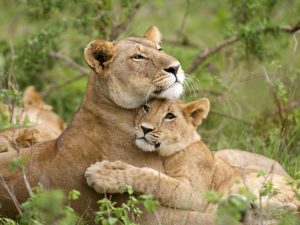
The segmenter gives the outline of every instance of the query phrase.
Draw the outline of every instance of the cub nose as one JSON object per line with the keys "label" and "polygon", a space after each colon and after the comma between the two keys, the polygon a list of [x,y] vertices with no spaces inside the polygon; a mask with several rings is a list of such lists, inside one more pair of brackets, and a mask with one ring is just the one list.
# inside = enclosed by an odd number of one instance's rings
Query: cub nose
{"label": "cub nose", "polygon": [[180,66],[180,63],[179,65],[173,66],[166,68],[164,68],[164,72],[165,71],[169,73],[171,73],[176,76],[178,70]]}
{"label": "cub nose", "polygon": [[145,135],[150,132],[154,130],[155,129],[144,127],[145,126],[141,126],[141,128],[143,131],[144,135]]}

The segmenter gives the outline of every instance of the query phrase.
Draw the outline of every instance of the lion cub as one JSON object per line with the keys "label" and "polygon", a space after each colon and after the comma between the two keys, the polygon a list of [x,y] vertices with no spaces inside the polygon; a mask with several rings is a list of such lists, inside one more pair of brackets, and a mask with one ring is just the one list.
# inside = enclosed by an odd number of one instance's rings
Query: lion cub
{"label": "lion cub", "polygon": [[[208,99],[203,98],[188,104],[184,104],[178,100],[170,101],[172,100],[158,99],[154,100],[139,109],[135,118],[135,132],[136,136],[135,143],[141,150],[149,152],[157,151],[164,163],[164,173],[148,168],[138,168],[124,163],[120,161],[114,162],[103,161],[95,164],[89,168],[86,172],[87,181],[89,185],[94,187],[97,192],[116,193],[120,191],[120,187],[127,185],[133,186],[136,192],[153,194],[155,198],[168,205],[184,209],[204,210],[207,202],[202,199],[202,195],[205,190],[218,188],[213,180],[213,176],[215,172],[214,165],[214,156],[202,141],[196,129],[208,115],[210,105]],[[228,166],[224,162],[224,170],[228,169],[229,173],[226,177],[222,170],[218,172],[224,175],[222,180],[236,172]]]}
{"label": "lion cub", "polygon": [[[227,195],[238,194],[240,189],[245,185],[259,197],[259,192],[266,180],[262,177],[258,179],[256,171],[250,170],[245,170],[231,166],[214,155],[202,141],[200,136],[197,132],[197,128],[207,116],[210,108],[208,99],[203,98],[190,103],[184,104],[177,100],[173,101],[169,100],[159,99],[154,100],[140,108],[137,113],[135,120],[135,143],[142,151],[152,152],[156,151],[160,156],[164,166],[164,172],[157,171],[150,168],[140,168],[126,164],[120,161],[113,162],[105,161],[96,163],[87,169],[86,174],[87,182],[91,186],[98,192],[118,193],[121,187],[128,185],[132,186],[135,191],[142,193],[150,193],[163,204],[176,208],[203,211],[207,210],[207,203],[203,196],[204,191],[209,190],[222,191]],[[281,207],[286,206],[293,210],[297,210],[299,203],[295,198],[293,191],[286,183],[286,179],[276,174],[272,174],[274,187],[282,191],[271,200],[270,204]],[[241,182],[235,182],[238,178]]]}

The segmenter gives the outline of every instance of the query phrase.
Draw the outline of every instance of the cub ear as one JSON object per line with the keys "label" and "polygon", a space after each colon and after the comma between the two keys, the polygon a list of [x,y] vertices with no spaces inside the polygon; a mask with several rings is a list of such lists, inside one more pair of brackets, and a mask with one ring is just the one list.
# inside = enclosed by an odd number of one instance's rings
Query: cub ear
{"label": "cub ear", "polygon": [[100,40],[95,40],[91,42],[90,42],[84,50],[84,56],[85,60],[90,67],[98,74],[101,74],[104,68],[111,62],[113,58],[116,54],[116,49],[114,43],[108,41]]}
{"label": "cub ear", "polygon": [[156,26],[151,26],[146,32],[144,35],[144,39],[145,38],[154,42],[157,44],[159,44],[161,40],[161,34],[159,30]]}
{"label": "cub ear", "polygon": [[206,98],[202,98],[200,99],[199,99],[190,103],[186,104],[184,108],[186,113],[192,118],[192,122],[195,127],[198,127],[207,116],[210,109],[210,103],[208,99]]}

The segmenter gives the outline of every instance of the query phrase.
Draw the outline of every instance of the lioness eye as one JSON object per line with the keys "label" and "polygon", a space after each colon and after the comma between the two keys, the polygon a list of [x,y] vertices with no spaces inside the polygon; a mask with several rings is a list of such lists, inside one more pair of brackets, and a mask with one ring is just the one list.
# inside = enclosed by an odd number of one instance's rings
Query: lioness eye
{"label": "lioness eye", "polygon": [[146,113],[150,111],[150,107],[148,105],[144,105],[143,108]]}
{"label": "lioness eye", "polygon": [[175,115],[171,113],[167,113],[165,117],[165,119],[169,120],[173,120],[177,117]]}
{"label": "lioness eye", "polygon": [[158,48],[159,51],[163,51],[163,49],[162,48]]}
{"label": "lioness eye", "polygon": [[136,60],[142,59],[146,59],[144,56],[137,54],[134,55],[130,58],[134,59],[138,59]]}

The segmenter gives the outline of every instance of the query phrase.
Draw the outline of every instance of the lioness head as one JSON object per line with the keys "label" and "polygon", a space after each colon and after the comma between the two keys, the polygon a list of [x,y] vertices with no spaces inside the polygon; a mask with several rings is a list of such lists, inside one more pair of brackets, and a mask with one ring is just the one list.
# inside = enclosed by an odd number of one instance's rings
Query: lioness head
{"label": "lioness head", "polygon": [[179,62],[171,56],[162,51],[159,45],[160,39],[160,33],[158,29],[153,26],[145,33],[144,37],[132,37],[121,40],[117,42],[112,42],[101,40],[96,40],[89,43],[84,52],[85,59],[87,63],[94,71],[97,75],[99,79],[104,80],[107,85],[109,97],[118,105],[124,108],[135,108],[144,103],[146,99],[154,97],[173,99],[179,98],[183,91],[183,84],[185,77],[184,73]]}
{"label": "lioness head", "polygon": [[203,98],[187,104],[184,104],[178,100],[155,99],[144,105],[138,110],[135,120],[135,128],[136,138],[135,142],[138,147],[144,151],[152,152],[153,151],[158,151],[161,156],[169,156],[179,151],[184,149],[189,145],[201,139],[196,129],[208,115],[210,105],[208,99]]}

